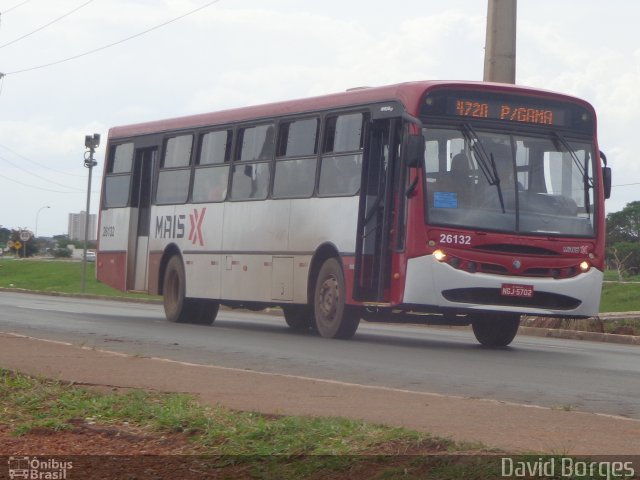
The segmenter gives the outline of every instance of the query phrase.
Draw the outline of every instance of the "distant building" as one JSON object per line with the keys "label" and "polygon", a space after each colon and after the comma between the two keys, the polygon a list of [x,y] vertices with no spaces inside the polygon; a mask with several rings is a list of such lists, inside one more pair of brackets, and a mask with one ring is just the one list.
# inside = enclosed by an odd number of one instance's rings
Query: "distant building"
{"label": "distant building", "polygon": [[[85,211],[81,211],[80,213],[69,213],[68,234],[70,240],[78,240],[83,241],[85,234],[85,223],[87,215]],[[89,214],[89,224],[88,241],[96,241],[97,237],[97,214]]]}

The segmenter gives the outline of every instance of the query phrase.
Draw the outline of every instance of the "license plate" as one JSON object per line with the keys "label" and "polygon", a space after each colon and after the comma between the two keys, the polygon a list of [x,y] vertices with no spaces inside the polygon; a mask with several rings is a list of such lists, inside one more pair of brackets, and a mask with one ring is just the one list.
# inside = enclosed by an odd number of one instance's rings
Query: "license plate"
{"label": "license plate", "polygon": [[505,296],[520,297],[530,298],[533,297],[534,290],[533,286],[529,285],[507,284],[502,284],[501,289],[501,295]]}

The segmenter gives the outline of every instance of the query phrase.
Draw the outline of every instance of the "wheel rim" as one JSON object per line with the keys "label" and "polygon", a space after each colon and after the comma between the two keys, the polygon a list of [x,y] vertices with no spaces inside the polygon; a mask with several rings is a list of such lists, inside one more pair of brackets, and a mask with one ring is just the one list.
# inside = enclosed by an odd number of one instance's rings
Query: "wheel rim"
{"label": "wheel rim", "polygon": [[340,301],[339,284],[338,279],[333,275],[329,275],[323,282],[320,287],[319,292],[318,304],[323,320],[327,323],[331,323],[335,321],[339,302]]}

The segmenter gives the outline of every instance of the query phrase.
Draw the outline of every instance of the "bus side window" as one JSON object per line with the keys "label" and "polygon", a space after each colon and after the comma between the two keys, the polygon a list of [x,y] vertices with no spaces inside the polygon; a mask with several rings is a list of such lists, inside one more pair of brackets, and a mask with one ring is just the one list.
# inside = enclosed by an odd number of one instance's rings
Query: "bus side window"
{"label": "bus side window", "polygon": [[184,203],[187,201],[189,192],[189,183],[191,175],[190,162],[193,139],[193,134],[177,136],[168,138],[165,142],[164,154],[158,179],[158,183],[156,195],[156,204],[163,204]]}
{"label": "bus side window", "polygon": [[231,168],[232,175],[230,199],[235,200],[250,200],[267,199],[270,176],[270,162],[275,150],[275,134],[273,124],[264,124],[251,127],[243,128],[238,131],[238,148],[235,161]]}
{"label": "bus side window", "polygon": [[134,147],[134,143],[125,143],[111,147],[107,167],[107,174],[105,178],[104,197],[104,208],[126,207],[129,202],[129,194],[131,179],[131,173],[133,161]]}
{"label": "bus side window", "polygon": [[247,161],[270,160],[273,155],[275,142],[274,127],[272,124],[266,124],[240,129],[238,138],[239,150],[237,159],[241,161]]}
{"label": "bus side window", "polygon": [[343,196],[356,194],[359,190],[362,165],[362,153],[364,141],[364,126],[365,116],[361,113],[345,114],[327,118],[325,126],[325,135],[323,145],[323,154],[321,160],[319,185],[318,192],[320,196]]}
{"label": "bus side window", "polygon": [[220,202],[226,200],[229,171],[229,162],[231,155],[232,129],[209,132],[202,135],[194,173],[194,179],[192,189],[192,201],[197,203]]}
{"label": "bus side window", "polygon": [[313,193],[317,160],[317,141],[319,126],[319,118],[310,118],[281,123],[278,138],[274,176],[273,193],[274,198],[310,197]]}

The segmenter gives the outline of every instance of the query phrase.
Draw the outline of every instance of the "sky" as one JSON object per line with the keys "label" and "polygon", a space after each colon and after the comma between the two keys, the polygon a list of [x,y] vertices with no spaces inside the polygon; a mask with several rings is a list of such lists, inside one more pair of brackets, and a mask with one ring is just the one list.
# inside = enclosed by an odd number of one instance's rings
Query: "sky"
{"label": "sky", "polygon": [[[89,169],[83,168],[84,136],[101,133],[103,142],[95,154],[90,212],[97,214],[107,132],[114,126],[337,92],[359,86],[374,86],[417,80],[482,80],[483,72],[487,0],[349,0],[170,0],[0,0],[0,72],[4,73],[0,91],[0,225],[6,228],[27,228],[43,237],[67,233],[68,214],[85,210]],[[606,212],[618,211],[631,201],[640,200],[640,173],[633,151],[640,119],[640,3],[621,0],[519,0],[518,6],[516,83],[583,97],[597,109],[599,148],[605,152],[613,171],[613,190]]]}

